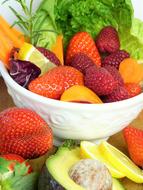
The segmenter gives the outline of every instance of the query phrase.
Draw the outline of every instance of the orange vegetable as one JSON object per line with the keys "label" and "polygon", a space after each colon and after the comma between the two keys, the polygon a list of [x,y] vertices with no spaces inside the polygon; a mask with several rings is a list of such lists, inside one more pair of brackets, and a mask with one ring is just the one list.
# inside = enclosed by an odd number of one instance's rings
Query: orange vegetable
{"label": "orange vegetable", "polygon": [[1,15],[0,17],[0,27],[1,25],[0,29],[12,42],[14,46],[15,47],[20,48],[23,43],[23,39],[20,39],[17,35],[17,31],[16,34],[13,32],[17,30],[13,30],[10,26]]}
{"label": "orange vegetable", "polygon": [[57,38],[56,42],[52,48],[51,49],[52,52],[55,53],[55,54],[59,59],[62,65],[64,65],[63,56],[63,36],[62,35],[58,35]]}
{"label": "orange vegetable", "polygon": [[11,27],[7,21],[1,16],[0,17],[0,60],[5,64],[8,69],[9,67],[9,59],[10,53],[13,47],[20,48],[24,42],[25,41],[25,37],[24,36],[21,32],[14,28],[11,28]]}
{"label": "orange vegetable", "polygon": [[0,22],[2,27],[2,24],[4,28],[10,29],[13,34],[19,39],[24,42],[25,40],[25,38],[22,32],[21,32],[15,28],[10,26],[8,22],[0,15]]}
{"label": "orange vegetable", "polygon": [[0,51],[0,61],[2,58],[2,62],[5,58],[5,53],[2,48],[1,46]]}
{"label": "orange vegetable", "polygon": [[128,58],[126,59],[125,59],[121,62],[119,67],[119,71],[124,81],[124,83],[138,83],[142,81],[143,79],[143,64],[140,64],[137,62],[138,61],[132,58]]}
{"label": "orange vegetable", "polygon": [[2,31],[0,31],[0,38],[1,44],[5,50],[6,51],[11,51],[11,50],[13,46],[12,42],[8,39]]}
{"label": "orange vegetable", "polygon": [[8,39],[2,31],[0,31],[0,60],[4,63],[7,68],[9,68],[9,62],[8,62],[11,50],[12,50],[13,46],[12,42]]}
{"label": "orange vegetable", "polygon": [[8,61],[9,57],[9,53],[7,52],[6,51],[4,47],[3,48],[2,44],[0,44],[0,61],[1,61],[5,64],[7,68],[9,68]]}

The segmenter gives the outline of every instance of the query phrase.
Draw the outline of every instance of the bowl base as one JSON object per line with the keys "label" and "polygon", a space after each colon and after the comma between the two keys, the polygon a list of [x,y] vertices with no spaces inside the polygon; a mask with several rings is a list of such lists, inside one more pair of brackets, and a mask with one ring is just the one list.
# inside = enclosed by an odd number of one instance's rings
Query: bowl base
{"label": "bowl base", "polygon": [[[99,144],[103,141],[107,141],[109,137],[105,137],[105,138],[98,139],[84,140],[82,141],[87,141],[91,142],[95,144]],[[64,143],[64,139],[60,139],[60,138],[54,136],[54,145],[58,147],[59,146],[60,146]],[[75,140],[76,142],[76,144],[80,144],[80,141],[82,140]]]}

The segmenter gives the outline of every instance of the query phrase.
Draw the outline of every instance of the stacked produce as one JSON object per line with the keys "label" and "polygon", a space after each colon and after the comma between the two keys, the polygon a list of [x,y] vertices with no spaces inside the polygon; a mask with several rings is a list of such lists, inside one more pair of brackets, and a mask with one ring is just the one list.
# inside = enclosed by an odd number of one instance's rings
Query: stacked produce
{"label": "stacked produce", "polygon": [[[86,0],[43,0],[37,10],[33,13],[32,6],[34,1],[31,0],[28,7],[25,0],[16,0],[21,6],[25,16],[22,16],[11,7],[10,8],[18,19],[15,23],[22,29],[22,32],[10,26],[4,18],[0,15],[0,59],[5,65],[12,79],[24,88],[36,94],[49,98],[62,101],[90,104],[100,104],[120,101],[134,97],[142,93],[143,69],[142,61],[143,59],[143,38],[141,30],[138,28],[143,28],[143,23],[133,17],[133,12],[132,3],[120,0],[112,1]],[[123,130],[124,137],[128,147],[130,158],[110,144],[104,141],[97,145],[91,143],[87,141],[81,141],[79,145],[67,147],[65,144],[57,149],[55,154],[49,157],[46,161],[40,173],[32,170],[29,160],[38,158],[49,152],[53,147],[53,134],[51,129],[47,123],[36,112],[23,108],[15,108],[4,110],[0,114],[0,189],[7,190],[47,190],[125,190],[120,179],[125,177],[136,183],[143,183],[143,174],[142,170],[143,162],[143,131],[132,127],[128,127]]]}
{"label": "stacked produce", "polygon": [[[15,28],[11,28],[1,15],[0,20],[4,24],[1,29],[2,37],[1,47],[4,53],[1,59],[5,64],[11,77],[20,85],[32,92],[45,97],[58,100],[65,101],[83,103],[106,103],[120,101],[136,96],[142,92],[141,85],[143,78],[143,67],[140,61],[142,58],[141,34],[135,27],[142,24],[133,17],[133,9],[131,3],[124,3],[124,7],[120,6],[120,0],[111,4],[95,1],[90,2],[89,0],[83,1],[78,1],[74,0],[68,1],[43,0],[34,14],[32,10],[33,0],[28,7],[25,1],[18,1],[22,8],[25,17],[22,16],[11,7],[10,8],[19,20],[15,23],[21,27],[23,33],[19,32]],[[127,42],[124,37],[125,33],[131,39]],[[77,95],[80,88],[82,89],[82,95]],[[127,15],[129,16],[125,19],[122,19]],[[77,14],[81,10],[81,15]],[[98,19],[96,15],[100,15]],[[65,92],[69,89],[69,93]],[[133,42],[133,45],[128,44]],[[4,40],[7,39],[8,43]],[[117,8],[119,11],[115,11]],[[77,12],[77,7],[79,8]]]}

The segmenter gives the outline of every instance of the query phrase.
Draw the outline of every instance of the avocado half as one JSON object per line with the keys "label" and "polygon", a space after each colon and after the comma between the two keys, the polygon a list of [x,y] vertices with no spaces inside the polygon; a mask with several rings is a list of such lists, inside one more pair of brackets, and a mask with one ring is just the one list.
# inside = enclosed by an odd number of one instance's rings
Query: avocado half
{"label": "avocado half", "polygon": [[[80,153],[80,148],[71,149],[71,150],[65,147],[60,147],[56,154],[49,157],[46,162],[41,172],[41,174],[39,178],[38,189],[39,190],[84,190],[86,189],[82,187],[77,184],[71,179],[69,175],[69,171],[74,164],[81,160]],[[116,179],[113,179],[113,190],[125,190],[121,183]]]}

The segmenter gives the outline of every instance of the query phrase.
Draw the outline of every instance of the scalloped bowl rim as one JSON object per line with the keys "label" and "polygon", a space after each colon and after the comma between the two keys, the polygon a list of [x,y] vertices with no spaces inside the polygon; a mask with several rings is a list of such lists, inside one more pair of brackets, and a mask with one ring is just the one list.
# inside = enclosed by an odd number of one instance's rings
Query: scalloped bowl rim
{"label": "scalloped bowl rim", "polygon": [[141,99],[143,102],[143,93],[140,94],[134,97],[124,100],[115,102],[99,104],[87,104],[66,102],[52,99],[36,94],[24,88],[15,82],[10,76],[7,71],[7,70],[2,62],[0,60],[0,70],[3,77],[6,83],[10,86],[16,91],[17,91],[24,96],[25,96],[31,99],[44,104],[47,105],[49,104],[54,106],[59,107],[59,106],[63,108],[73,109],[84,110],[84,109],[89,110],[104,109],[102,108],[107,109],[111,106],[113,108],[117,107],[119,108],[128,104],[132,104],[132,102],[136,103],[137,102]]}

